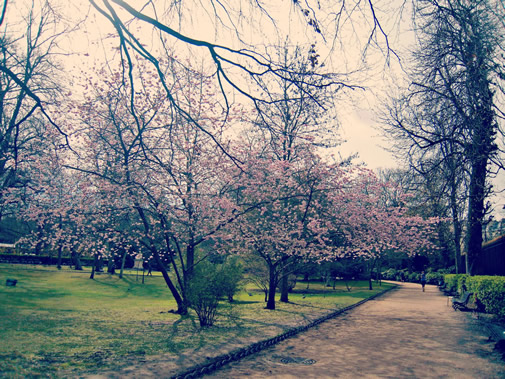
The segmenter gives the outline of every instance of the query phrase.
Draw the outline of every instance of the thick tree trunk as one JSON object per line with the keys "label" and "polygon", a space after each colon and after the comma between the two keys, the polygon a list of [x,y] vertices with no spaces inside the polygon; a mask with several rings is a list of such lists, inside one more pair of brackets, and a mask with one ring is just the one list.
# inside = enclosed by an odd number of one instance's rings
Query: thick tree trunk
{"label": "thick tree trunk", "polygon": [[472,176],[470,184],[469,212],[468,221],[468,236],[467,249],[466,272],[471,275],[475,274],[476,263],[481,254],[483,238],[482,237],[482,224],[485,213],[485,207],[484,203],[485,199],[485,184],[487,159],[486,162],[478,162],[481,164],[475,164],[472,169]]}
{"label": "thick tree trunk", "polygon": [[74,269],[77,270],[83,270],[82,265],[80,261],[79,255],[72,249],[71,255],[72,261],[74,265]]}
{"label": "thick tree trunk", "polygon": [[289,294],[288,296],[289,290],[288,275],[285,271],[282,274],[280,290],[281,288],[281,294],[280,301],[285,303],[289,302]]}
{"label": "thick tree trunk", "polygon": [[181,297],[177,289],[172,282],[155,246],[148,236],[149,236],[150,226],[147,218],[145,214],[143,209],[137,203],[136,209],[141,219],[143,224],[146,237],[149,238],[151,255],[154,257],[159,269],[161,272],[163,277],[177,304],[177,313],[183,315],[188,314],[188,305],[186,300],[185,302],[185,296]]}
{"label": "thick tree trunk", "polygon": [[177,289],[172,282],[164,265],[157,251],[154,247],[151,247],[151,252],[161,272],[163,277],[175,300],[178,308],[177,311],[178,314],[184,315],[188,313],[188,309],[187,304],[183,299],[179,293]]}
{"label": "thick tree trunk", "polygon": [[275,299],[277,282],[277,278],[275,272],[276,267],[274,265],[270,264],[269,265],[269,281],[268,298],[267,302],[266,309],[275,310]]}
{"label": "thick tree trunk", "polygon": [[108,260],[107,269],[107,273],[111,274],[112,276],[115,272],[115,264],[114,257],[112,256],[110,256]]}
{"label": "thick tree trunk", "polygon": [[57,269],[60,270],[61,270],[62,254],[62,248],[61,243],[58,248],[57,263]]}
{"label": "thick tree trunk", "polygon": [[487,194],[486,180],[487,176],[487,167],[489,160],[497,150],[495,142],[497,125],[494,120],[493,92],[490,88],[491,82],[488,76],[488,68],[484,63],[484,55],[488,54],[488,48],[482,40],[472,40],[468,47],[470,53],[476,54],[477,59],[468,66],[468,81],[467,86],[472,95],[472,104],[474,108],[471,115],[471,144],[469,154],[471,165],[471,173],[469,193],[468,227],[467,258],[467,273],[471,275],[475,274],[476,264],[481,254],[483,240],[482,235],[482,226],[486,210],[485,201]]}
{"label": "thick tree trunk", "polygon": [[184,280],[185,286],[189,285],[189,281],[190,282],[193,275],[194,269],[194,258],[195,250],[193,245],[192,244],[188,244],[186,248],[186,271],[184,274]]}
{"label": "thick tree trunk", "polygon": [[468,228],[467,257],[467,273],[471,275],[475,275],[476,264],[481,254],[483,238],[482,236],[483,222],[486,210],[485,203],[487,192],[486,184],[488,159],[492,153],[493,149],[493,140],[494,134],[492,124],[492,118],[487,117],[476,129],[473,137],[472,166],[469,193]]}
{"label": "thick tree trunk", "polygon": [[123,279],[123,275],[125,264],[127,253],[127,252],[125,249],[123,252],[121,263],[119,278]]}
{"label": "thick tree trunk", "polygon": [[95,267],[97,266],[98,260],[98,256],[96,253],[94,256],[94,261],[92,265],[92,270],[90,275],[90,279],[94,279],[95,271]]}

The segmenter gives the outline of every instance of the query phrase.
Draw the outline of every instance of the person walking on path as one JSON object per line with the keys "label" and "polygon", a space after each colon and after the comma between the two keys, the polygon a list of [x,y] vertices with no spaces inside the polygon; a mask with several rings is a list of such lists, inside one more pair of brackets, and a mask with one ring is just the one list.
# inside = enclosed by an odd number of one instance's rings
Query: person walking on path
{"label": "person walking on path", "polygon": [[421,280],[420,280],[422,287],[422,292],[425,292],[426,279],[426,275],[424,271],[422,271],[421,276]]}

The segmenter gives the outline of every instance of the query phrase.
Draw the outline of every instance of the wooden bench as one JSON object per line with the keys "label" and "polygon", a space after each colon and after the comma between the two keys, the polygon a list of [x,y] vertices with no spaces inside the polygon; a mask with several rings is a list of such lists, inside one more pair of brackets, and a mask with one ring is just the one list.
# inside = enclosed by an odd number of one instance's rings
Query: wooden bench
{"label": "wooden bench", "polygon": [[459,310],[461,311],[466,310],[470,310],[467,306],[468,302],[470,298],[473,294],[472,292],[464,292],[460,298],[453,298],[452,301],[452,306],[454,310]]}

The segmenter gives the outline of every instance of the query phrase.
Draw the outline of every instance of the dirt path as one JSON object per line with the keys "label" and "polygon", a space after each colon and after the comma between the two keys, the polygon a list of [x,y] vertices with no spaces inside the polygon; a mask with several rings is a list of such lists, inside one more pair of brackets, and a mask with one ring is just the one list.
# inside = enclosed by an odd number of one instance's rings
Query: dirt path
{"label": "dirt path", "polygon": [[488,338],[470,313],[455,312],[447,303],[447,298],[434,286],[427,286],[426,292],[422,292],[419,285],[406,283],[399,288],[389,293],[293,338],[284,341],[271,348],[228,365],[206,377],[223,378],[364,378],[505,378],[505,364],[498,353],[493,351],[494,343],[488,342]]}

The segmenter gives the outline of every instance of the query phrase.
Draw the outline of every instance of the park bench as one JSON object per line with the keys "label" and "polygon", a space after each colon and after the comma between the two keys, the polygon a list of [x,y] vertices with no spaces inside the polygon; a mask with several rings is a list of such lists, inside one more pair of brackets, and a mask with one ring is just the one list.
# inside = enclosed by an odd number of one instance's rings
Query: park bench
{"label": "park bench", "polygon": [[446,283],[443,283],[439,288],[444,294],[445,295],[450,297],[451,298],[455,297],[458,294],[455,292],[450,290]]}
{"label": "park bench", "polygon": [[448,288],[446,283],[441,283],[443,284],[439,284],[439,287],[438,285],[439,290],[445,293],[448,291]]}
{"label": "park bench", "polygon": [[470,298],[473,294],[472,292],[464,292],[460,298],[453,298],[452,301],[452,306],[454,310],[459,310],[461,311],[470,309],[467,306],[468,302]]}

